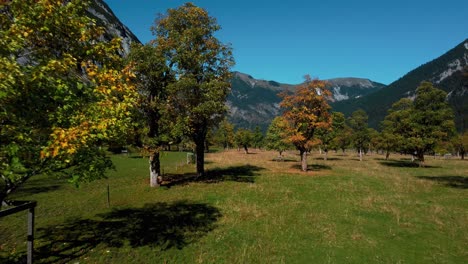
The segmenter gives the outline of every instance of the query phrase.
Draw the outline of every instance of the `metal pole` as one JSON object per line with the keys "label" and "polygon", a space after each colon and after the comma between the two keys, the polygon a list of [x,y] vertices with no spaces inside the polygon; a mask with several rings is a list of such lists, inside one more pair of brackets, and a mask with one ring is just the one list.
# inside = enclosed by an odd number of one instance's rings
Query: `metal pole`
{"label": "metal pole", "polygon": [[107,202],[109,208],[110,206],[110,191],[109,184],[107,184]]}
{"label": "metal pole", "polygon": [[27,262],[28,264],[32,264],[33,262],[33,250],[34,230],[34,213],[35,209],[34,207],[30,207],[28,213],[28,227],[27,246]]}

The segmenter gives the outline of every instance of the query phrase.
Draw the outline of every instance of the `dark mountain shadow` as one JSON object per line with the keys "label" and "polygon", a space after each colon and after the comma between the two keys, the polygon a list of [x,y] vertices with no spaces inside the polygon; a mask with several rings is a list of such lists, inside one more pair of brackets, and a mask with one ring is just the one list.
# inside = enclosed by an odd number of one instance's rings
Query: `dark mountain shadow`
{"label": "dark mountain shadow", "polygon": [[244,165],[242,166],[233,166],[225,168],[216,168],[206,171],[206,175],[202,177],[197,177],[195,173],[175,174],[169,174],[164,176],[163,179],[164,180],[162,186],[171,187],[175,185],[183,185],[192,182],[213,183],[217,183],[223,181],[230,181],[252,183],[255,181],[255,177],[256,177],[260,174],[258,172],[265,168],[251,165]]}
{"label": "dark mountain shadow", "polygon": [[[378,162],[382,165],[390,167],[413,168],[418,168],[420,167],[418,162],[413,162],[410,160],[387,160],[389,161],[384,161]],[[426,165],[423,167],[420,168],[441,168],[438,166],[433,166]]]}
{"label": "dark mountain shadow", "polygon": [[66,263],[84,255],[91,250],[102,244],[108,247],[120,248],[126,244],[134,248],[145,246],[150,246],[162,251],[172,248],[180,249],[196,241],[202,236],[213,230],[216,222],[222,215],[217,208],[205,204],[180,201],[175,203],[157,203],[147,204],[142,208],[115,209],[108,213],[98,214],[94,219],[75,219],[69,220],[62,224],[38,229],[37,236],[41,243],[35,250],[34,260],[43,263]]}
{"label": "dark mountain shadow", "polygon": [[[331,167],[327,165],[317,164],[309,164],[308,167],[308,171],[315,171],[328,170],[332,170],[332,168]],[[302,169],[301,164],[296,164],[292,166],[291,167],[291,168],[300,170]]]}
{"label": "dark mountain shadow", "polygon": [[434,181],[449,187],[460,189],[468,189],[468,177],[458,176],[417,176],[417,178],[425,180]]}

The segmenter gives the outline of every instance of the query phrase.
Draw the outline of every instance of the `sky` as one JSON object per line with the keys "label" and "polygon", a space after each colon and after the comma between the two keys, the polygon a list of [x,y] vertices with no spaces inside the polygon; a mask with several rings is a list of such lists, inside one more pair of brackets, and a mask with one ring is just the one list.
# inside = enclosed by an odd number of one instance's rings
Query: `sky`
{"label": "sky", "polygon": [[[214,17],[222,28],[216,35],[223,42],[232,46],[236,64],[233,70],[249,74],[257,79],[273,80],[281,83],[296,84],[301,83],[305,74],[322,79],[345,77],[367,78],[380,83],[389,84],[413,69],[442,55],[468,38],[468,0],[462,0],[380,0],[324,0],[320,1],[308,0],[192,0],[194,4],[207,10],[210,16]],[[154,39],[150,28],[158,14],[165,14],[168,8],[176,8],[188,1],[174,0],[104,0],[123,23],[144,43]]]}

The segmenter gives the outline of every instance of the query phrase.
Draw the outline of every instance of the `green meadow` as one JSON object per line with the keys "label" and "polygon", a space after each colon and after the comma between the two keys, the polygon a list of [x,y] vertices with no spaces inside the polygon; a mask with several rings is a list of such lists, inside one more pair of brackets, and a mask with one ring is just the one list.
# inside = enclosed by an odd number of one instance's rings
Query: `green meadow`
{"label": "green meadow", "polygon": [[[10,198],[18,200],[36,200],[35,262],[40,263],[371,263],[468,263],[468,162],[454,158],[427,157],[427,167],[421,169],[406,156],[392,155],[387,162],[380,154],[367,155],[361,163],[354,153],[332,153],[326,162],[321,154],[314,153],[309,156],[307,173],[300,172],[299,156],[294,152],[288,152],[284,161],[274,161],[277,153],[254,149],[250,155],[232,150],[206,154],[208,177],[195,178],[195,166],[186,164],[186,152],[164,152],[163,157],[164,182],[161,188],[149,188],[148,159],[137,156],[118,155],[112,156],[116,169],[108,173],[108,178],[84,184],[76,188],[57,175],[42,175],[33,178]],[[21,263],[26,253],[26,211],[0,219],[0,263]]]}

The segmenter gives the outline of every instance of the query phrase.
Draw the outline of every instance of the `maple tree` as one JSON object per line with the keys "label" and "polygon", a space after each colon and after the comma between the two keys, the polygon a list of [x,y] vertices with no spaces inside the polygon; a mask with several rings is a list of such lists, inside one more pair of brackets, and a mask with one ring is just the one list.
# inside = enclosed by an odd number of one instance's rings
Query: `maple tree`
{"label": "maple tree", "polygon": [[289,136],[289,141],[300,151],[301,161],[301,167],[303,171],[307,171],[307,154],[313,147],[318,145],[321,141],[315,136],[318,129],[329,129],[331,125],[331,116],[329,112],[330,108],[327,99],[331,99],[331,92],[326,89],[327,82],[316,79],[312,79],[307,75],[303,84],[297,87],[293,94],[281,93],[280,95],[283,99],[280,105],[284,110],[283,116],[290,126],[287,127]]}
{"label": "maple tree", "polygon": [[150,174],[150,185],[153,187],[159,186],[162,180],[161,175],[160,152],[163,144],[167,144],[171,139],[171,119],[173,116],[167,103],[169,95],[168,88],[169,84],[175,81],[175,76],[171,68],[167,64],[160,48],[152,43],[144,45],[136,44],[132,45],[130,53],[128,56],[129,63],[133,65],[133,69],[138,78],[136,83],[139,91],[142,96],[139,106],[143,111],[144,119],[146,123],[146,136],[143,141],[145,149],[149,152]]}
{"label": "maple tree", "polygon": [[275,150],[279,152],[279,156],[282,157],[282,153],[286,150],[290,149],[292,146],[290,142],[288,141],[289,137],[287,134],[289,130],[287,121],[283,117],[279,116],[274,118],[271,123],[267,131],[265,139],[266,144],[266,148],[270,150]]}
{"label": "maple tree", "polygon": [[364,110],[360,109],[352,113],[351,117],[348,118],[349,127],[353,130],[351,139],[354,146],[357,150],[359,154],[360,161],[362,161],[363,151],[368,144],[370,140],[370,135],[368,125],[368,115]]}
{"label": "maple tree", "polygon": [[195,144],[197,174],[201,177],[204,173],[204,145],[208,131],[222,120],[227,110],[225,103],[227,96],[230,91],[230,82],[231,74],[230,69],[234,64],[231,48],[218,40],[214,35],[220,28],[215,19],[209,15],[207,11],[189,2],[180,7],[168,10],[166,15],[161,15],[156,21],[152,29],[156,38],[155,43],[161,51],[168,65],[175,73],[177,80],[169,86],[171,93],[169,98],[172,112],[176,113],[175,122],[175,129],[180,134],[191,138]]}
{"label": "maple tree", "polygon": [[231,124],[226,118],[221,121],[217,130],[215,131],[214,140],[219,144],[225,149],[228,149],[234,145],[234,138],[235,134],[234,133],[234,126],[235,125]]}
{"label": "maple tree", "polygon": [[244,150],[244,153],[247,154],[249,153],[248,150],[249,147],[253,144],[254,140],[254,134],[251,130],[243,128],[241,128],[237,130],[235,134],[235,142],[237,145],[239,150],[241,146]]}
{"label": "maple tree", "polygon": [[465,155],[467,150],[468,150],[468,131],[465,131],[465,132],[461,134],[457,134],[452,140],[452,143],[455,149],[461,157],[462,160],[465,159]]}
{"label": "maple tree", "polygon": [[414,101],[404,98],[395,103],[390,110],[384,122],[389,121],[384,127],[396,136],[399,147],[406,152],[413,154],[419,159],[420,166],[424,166],[424,155],[428,152],[433,151],[438,144],[444,141],[448,141],[455,132],[455,128],[453,112],[447,102],[447,94],[442,90],[436,88],[429,82],[422,82],[420,86],[417,88]]}
{"label": "maple tree", "polygon": [[345,119],[346,121],[344,114],[340,112],[332,112],[332,125],[330,129],[319,129],[318,132],[318,137],[320,138],[321,142],[321,146],[325,154],[324,156],[324,160],[327,160],[328,153],[329,149],[333,143],[332,144],[333,141],[337,136],[344,128],[345,124]]}
{"label": "maple tree", "polygon": [[108,42],[102,41],[103,28],[97,26],[94,20],[86,16],[87,2],[79,1],[24,0],[20,1],[8,1],[0,6],[0,170],[1,177],[0,196],[1,200],[32,176],[48,170],[58,170],[72,167],[67,172],[71,182],[76,184],[105,176],[104,171],[112,166],[110,159],[106,157],[100,147],[107,139],[121,137],[131,119],[131,109],[135,103],[137,95],[135,88],[131,83],[133,75],[129,67],[125,67],[120,56],[120,39],[116,38]]}

